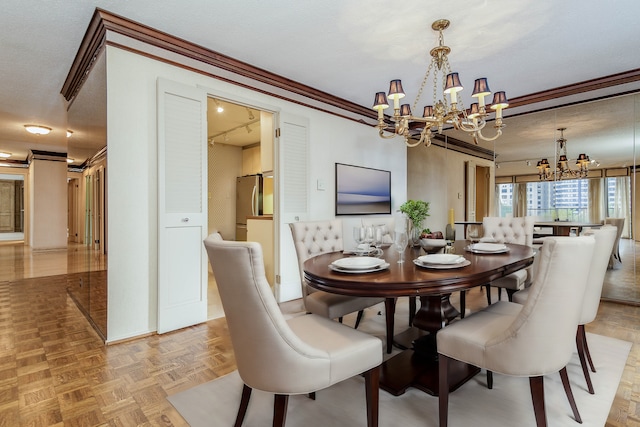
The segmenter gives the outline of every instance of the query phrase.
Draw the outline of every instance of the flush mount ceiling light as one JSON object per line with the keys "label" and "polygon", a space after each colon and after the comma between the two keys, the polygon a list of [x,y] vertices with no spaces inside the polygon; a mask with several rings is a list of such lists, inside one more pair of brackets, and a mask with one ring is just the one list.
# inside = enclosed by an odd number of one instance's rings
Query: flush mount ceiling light
{"label": "flush mount ceiling light", "polygon": [[541,181],[552,181],[556,179],[571,178],[582,178],[587,177],[589,165],[591,161],[585,153],[580,153],[576,161],[577,170],[573,170],[569,165],[569,159],[567,155],[567,139],[564,138],[564,132],[567,128],[559,128],[561,136],[556,141],[556,151],[555,155],[556,165],[555,171],[551,168],[548,159],[544,158],[537,162],[539,177]]}
{"label": "flush mount ceiling light", "polygon": [[73,131],[69,130],[67,130],[66,133],[67,138],[71,137],[73,133]]}
{"label": "flush mount ceiling light", "polygon": [[216,110],[218,113],[222,113],[224,110],[224,109],[219,103],[216,99],[213,99],[214,102],[216,106]]}
{"label": "flush mount ceiling light", "polygon": [[44,126],[40,125],[31,124],[28,124],[24,125],[25,129],[30,133],[38,135],[46,135],[50,133],[52,129],[49,127]]}
{"label": "flush mount ceiling light", "polygon": [[69,164],[74,162],[74,159],[71,158],[67,158],[67,163],[69,163]]}
{"label": "flush mount ceiling light", "polygon": [[12,154],[7,152],[0,152],[0,158],[6,158],[4,159],[11,157]]}
{"label": "flush mount ceiling light", "polygon": [[[491,94],[486,77],[476,79],[472,95],[479,102],[470,104],[470,109],[466,110],[456,94],[463,89],[457,72],[451,72],[448,55],[452,49],[444,45],[443,31],[450,25],[450,21],[443,18],[432,23],[432,29],[439,32],[439,45],[429,51],[432,57],[412,107],[408,104],[400,104],[399,100],[405,96],[400,79],[391,81],[388,98],[393,100],[393,114],[388,121],[384,115],[384,110],[389,107],[385,93],[379,92],[375,94],[373,109],[378,111],[378,122],[379,136],[383,138],[402,136],[407,146],[414,147],[422,143],[427,146],[431,145],[432,129],[441,134],[445,124],[471,134],[475,143],[480,139],[487,141],[493,141],[501,135],[504,125],[502,121],[502,109],[509,107],[505,92],[495,92],[490,109],[495,111],[495,122],[496,136],[486,138],[482,133],[488,114],[485,104],[484,98]],[[433,69],[433,103],[424,107],[423,117],[413,116],[411,109],[415,110],[428,81]],[[410,138],[417,137],[417,131],[420,137],[418,142],[410,142]],[[446,94],[450,95],[448,103]],[[441,98],[437,99],[440,91]]]}

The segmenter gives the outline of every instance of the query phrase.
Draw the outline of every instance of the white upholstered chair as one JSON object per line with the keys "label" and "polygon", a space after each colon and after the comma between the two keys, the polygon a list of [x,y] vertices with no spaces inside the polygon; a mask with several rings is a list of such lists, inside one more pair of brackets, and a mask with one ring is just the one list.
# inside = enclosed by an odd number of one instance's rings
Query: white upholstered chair
{"label": "white upholstered chair", "polygon": [[379,339],[323,317],[311,314],[285,319],[276,302],[265,276],[262,252],[259,243],[224,241],[214,234],[203,241],[216,279],[230,334],[239,375],[244,383],[240,405],[235,426],[241,426],[248,406],[252,388],[275,394],[273,426],[284,426],[289,395],[313,393],[353,376],[365,373],[368,427],[378,426],[379,366],[382,361],[382,344]]}
{"label": "white upholstered chair", "polygon": [[[499,217],[485,217],[483,220],[483,238],[492,240],[499,243],[509,243],[520,244],[529,246],[533,246],[533,238],[534,216],[526,216],[524,217],[505,218]],[[487,302],[491,305],[491,298],[490,287],[497,287],[499,299],[501,299],[501,291],[504,287],[507,293],[509,301],[512,301],[512,297],[514,293],[524,288],[526,284],[531,282],[531,278],[533,269],[530,267],[495,280],[486,286],[487,294]]]}
{"label": "white upholstered chair", "polygon": [[616,262],[622,263],[621,258],[619,251],[619,246],[622,232],[624,228],[625,218],[608,218],[610,217],[604,219],[603,224],[609,224],[617,227],[617,232],[616,239],[613,246],[609,264],[609,268],[613,268]]}
{"label": "white upholstered chair", "polygon": [[573,338],[580,319],[581,307],[589,271],[584,267],[590,263],[594,252],[595,242],[594,237],[548,237],[539,253],[540,258],[538,270],[529,291],[529,297],[524,305],[504,301],[500,301],[447,326],[438,332],[436,337],[439,356],[439,407],[441,427],[447,426],[449,393],[448,372],[449,360],[455,359],[487,370],[487,382],[490,389],[493,384],[493,372],[514,376],[529,377],[530,387],[537,426],[546,426],[546,413],[544,407],[544,375],[559,372],[576,421],[582,422],[572,394],[566,368],[574,349]]}
{"label": "white upholstered chair", "polygon": [[351,313],[358,312],[354,328],[357,328],[363,315],[364,309],[385,301],[385,298],[377,298],[357,297],[335,294],[317,290],[307,284],[305,279],[303,266],[305,261],[310,258],[321,254],[344,250],[342,221],[336,219],[323,221],[304,221],[289,223],[297,256],[299,267],[303,301],[306,311],[332,319],[337,319],[341,322],[343,316]]}
{"label": "white upholstered chair", "polygon": [[[594,394],[594,390],[587,365],[587,360],[592,371],[597,372],[589,352],[585,329],[585,325],[593,321],[596,317],[600,301],[605,276],[612,248],[616,239],[617,230],[615,226],[609,225],[605,225],[600,228],[589,230],[588,235],[592,235],[595,240],[595,248],[591,263],[588,266],[589,273],[581,311],[580,319],[575,338],[579,357],[589,393]],[[513,298],[514,302],[522,304],[526,303],[531,287],[514,294]]]}

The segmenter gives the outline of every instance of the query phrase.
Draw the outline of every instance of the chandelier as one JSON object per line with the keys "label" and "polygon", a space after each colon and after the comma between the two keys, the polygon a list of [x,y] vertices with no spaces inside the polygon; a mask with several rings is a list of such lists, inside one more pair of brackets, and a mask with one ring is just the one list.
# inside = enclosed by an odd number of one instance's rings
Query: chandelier
{"label": "chandelier", "polygon": [[541,181],[545,180],[549,181],[566,178],[582,178],[587,177],[590,160],[586,154],[581,153],[575,163],[577,167],[576,171],[569,166],[569,159],[567,155],[567,141],[564,137],[564,132],[567,128],[559,128],[561,136],[556,141],[556,155],[555,153],[556,167],[554,171],[550,166],[549,162],[546,157],[537,162],[538,173]]}
{"label": "chandelier", "polygon": [[[466,110],[456,94],[463,89],[457,72],[452,72],[448,59],[451,49],[444,45],[443,31],[451,24],[447,19],[439,19],[432,24],[432,29],[439,32],[439,45],[430,50],[431,60],[412,107],[408,104],[400,105],[400,101],[405,95],[400,80],[391,80],[388,95],[383,92],[376,92],[373,109],[378,111],[378,122],[376,126],[379,130],[379,136],[383,138],[404,137],[405,144],[411,148],[423,143],[427,146],[431,145],[431,138],[434,131],[441,134],[445,124],[471,134],[475,143],[480,139],[487,141],[493,141],[501,135],[504,125],[502,119],[502,109],[509,107],[505,92],[496,92],[489,108],[495,112],[495,123],[496,135],[487,138],[481,133],[487,123],[488,112],[485,103],[485,97],[491,94],[486,77],[476,79],[472,96],[478,100]],[[424,107],[422,117],[413,116],[411,109],[415,110],[433,70],[433,103]],[[393,100],[393,114],[389,121],[385,119],[384,110],[389,107],[387,99]],[[420,132],[419,142],[411,142],[412,137],[417,136],[416,131]],[[438,92],[442,93],[438,100]],[[386,129],[393,125],[393,129]],[[450,95],[447,101],[446,94]]]}

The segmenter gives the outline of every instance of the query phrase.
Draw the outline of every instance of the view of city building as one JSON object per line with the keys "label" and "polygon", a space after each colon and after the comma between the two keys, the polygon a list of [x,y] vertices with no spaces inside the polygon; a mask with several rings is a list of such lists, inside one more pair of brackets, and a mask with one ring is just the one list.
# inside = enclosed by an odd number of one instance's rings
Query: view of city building
{"label": "view of city building", "polygon": [[[589,183],[593,180],[585,179],[533,182],[526,183],[526,197],[527,215],[537,216],[540,221],[551,221],[555,220],[587,222],[589,218]],[[514,198],[515,184],[498,184],[499,202],[499,215],[504,217],[514,214]],[[617,178],[605,178],[605,208],[608,216],[613,216],[616,209],[616,198]]]}

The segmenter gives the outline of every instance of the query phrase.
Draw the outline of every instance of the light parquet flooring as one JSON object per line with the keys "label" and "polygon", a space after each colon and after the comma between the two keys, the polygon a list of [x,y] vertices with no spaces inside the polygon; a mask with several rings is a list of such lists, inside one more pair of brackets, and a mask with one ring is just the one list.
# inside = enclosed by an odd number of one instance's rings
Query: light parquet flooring
{"label": "light parquet flooring", "polygon": [[[66,275],[25,278],[5,278],[0,268],[0,426],[187,426],[185,422],[166,399],[170,395],[226,374],[235,369],[232,347],[224,319],[219,319],[164,335],[155,335],[109,346],[105,346],[66,292]],[[602,302],[597,320],[586,327],[588,331],[627,340],[634,343],[606,426],[640,426],[640,308],[609,302]],[[468,292],[467,307],[472,310],[485,305],[486,297],[479,288]],[[283,311],[299,309],[299,301],[283,305]],[[457,295],[451,299],[457,305]],[[575,383],[584,379],[572,378]],[[398,317],[396,322],[407,322]]]}

